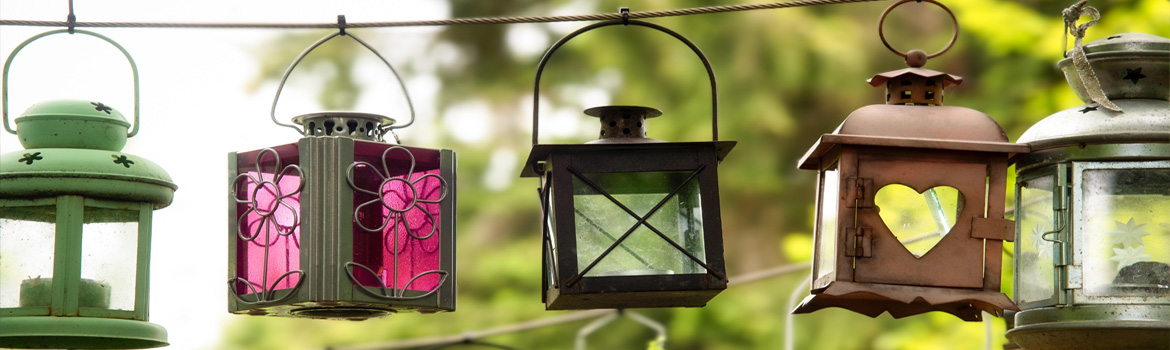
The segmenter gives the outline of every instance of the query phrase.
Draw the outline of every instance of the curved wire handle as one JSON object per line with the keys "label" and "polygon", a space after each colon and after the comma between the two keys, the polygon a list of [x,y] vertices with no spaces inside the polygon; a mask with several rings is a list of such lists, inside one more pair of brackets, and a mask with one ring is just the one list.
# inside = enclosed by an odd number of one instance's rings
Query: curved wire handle
{"label": "curved wire handle", "polygon": [[8,132],[15,135],[17,131],[9,126],[8,119],[8,90],[8,75],[10,66],[17,54],[26,46],[34,41],[47,36],[64,33],[71,34],[83,34],[98,38],[114,46],[125,56],[129,63],[133,73],[134,95],[134,103],[133,124],[131,129],[127,135],[128,138],[136,135],[139,129],[139,79],[137,67],[135,62],[127,51],[120,45],[108,37],[89,31],[70,28],[48,31],[29,38],[16,47],[5,62],[2,75],[2,87],[3,91],[0,97],[0,104],[2,104],[2,118],[4,129]]}
{"label": "curved wire handle", "polygon": [[405,97],[410,113],[410,118],[407,123],[400,125],[388,125],[382,126],[380,131],[384,133],[390,130],[404,128],[409,126],[415,121],[415,111],[410,96],[402,79],[395,68],[376,50],[364,41],[350,33],[345,32],[343,27],[342,30],[325,36],[314,43],[300,54],[287,69],[283,75],[275,95],[271,108],[270,115],[271,119],[275,124],[296,130],[302,135],[306,135],[306,131],[295,125],[283,123],[277,120],[275,116],[276,107],[278,103],[283,88],[288,78],[297,65],[313,50],[331,39],[338,36],[346,36],[351,38],[367,49],[380,59],[390,69],[397,81]]}
{"label": "curved wire handle", "polygon": [[954,29],[953,35],[945,47],[939,51],[929,55],[925,58],[934,58],[948,51],[955,43],[959,34],[959,26],[956,18],[953,12],[944,5],[934,0],[902,0],[886,8],[880,17],[878,28],[879,36],[882,42],[888,49],[901,57],[905,58],[909,55],[896,49],[885,39],[883,27],[886,17],[893,9],[908,2],[927,2],[936,5],[945,11],[951,18]]}
{"label": "curved wire handle", "polygon": [[540,80],[546,64],[556,50],[573,38],[585,32],[598,28],[616,25],[626,26],[630,25],[651,28],[670,35],[686,44],[701,60],[705,67],[710,81],[712,104],[712,141],[718,141],[718,106],[716,78],[710,62],[698,47],[680,34],[664,27],[651,23],[641,21],[624,19],[600,22],[579,29],[567,35],[554,44],[544,55],[539,63],[535,79],[533,105],[533,132],[532,141],[533,145],[538,144],[539,122],[539,104]]}

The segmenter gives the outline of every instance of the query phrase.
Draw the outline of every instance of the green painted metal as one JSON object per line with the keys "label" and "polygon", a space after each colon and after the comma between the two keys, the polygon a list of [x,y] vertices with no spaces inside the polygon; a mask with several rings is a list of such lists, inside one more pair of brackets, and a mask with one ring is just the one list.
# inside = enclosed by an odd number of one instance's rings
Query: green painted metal
{"label": "green painted metal", "polygon": [[159,347],[168,345],[166,331],[162,326],[146,322],[106,318],[68,317],[5,317],[0,319],[0,346],[18,348],[60,348],[83,349],[134,349]]}
{"label": "green painted metal", "polygon": [[[120,151],[138,129],[138,79],[135,64],[123,48],[104,36],[84,31],[75,32],[97,37],[112,44],[126,55],[134,74],[135,111],[133,129],[120,112],[102,103],[82,100],[55,100],[35,104],[15,120],[17,131],[8,126],[7,74],[12,59],[21,48],[40,37],[65,32],[60,30],[41,34],[22,43],[9,57],[4,66],[3,122],[6,130],[16,134],[27,149],[0,155],[0,217],[46,222],[55,224],[52,276],[29,281],[30,291],[21,290],[21,306],[0,309],[0,348],[62,348],[95,349],[149,348],[168,345],[166,331],[162,326],[146,322],[149,314],[149,268],[153,210],[169,206],[177,187],[163,168],[146,159]],[[85,212],[99,209],[128,211],[130,216],[118,219],[137,224],[135,233],[137,249],[118,254],[134,254],[135,271],[114,271],[135,275],[133,311],[110,308],[109,287],[96,280],[83,279],[82,269],[86,223],[112,220],[103,215],[87,217]],[[35,206],[55,206],[54,216],[28,209]],[[35,302],[25,305],[25,292]],[[123,287],[120,293],[128,293],[129,287]]]}
{"label": "green painted metal", "polygon": [[27,149],[42,148],[79,148],[120,151],[126,143],[129,124],[120,112],[102,103],[82,100],[52,100],[35,104],[15,119],[21,144]]}

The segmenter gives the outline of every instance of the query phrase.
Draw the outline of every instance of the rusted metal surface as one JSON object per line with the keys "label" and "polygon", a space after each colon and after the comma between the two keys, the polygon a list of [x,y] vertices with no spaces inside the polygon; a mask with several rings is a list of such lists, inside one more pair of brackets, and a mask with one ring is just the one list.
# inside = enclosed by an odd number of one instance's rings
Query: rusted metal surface
{"label": "rusted metal surface", "polygon": [[[1001,254],[1003,240],[1012,240],[1012,221],[1003,220],[1008,159],[1014,154],[1029,152],[1029,146],[1010,143],[1001,127],[989,116],[973,109],[942,106],[942,87],[962,82],[960,77],[922,68],[928,57],[918,49],[904,54],[890,47],[892,51],[907,59],[909,68],[878,74],[868,82],[874,86],[887,86],[887,104],[865,106],[851,113],[834,133],[823,135],[799,162],[799,168],[821,171],[815,239],[817,243],[812,294],[793,313],[805,313],[828,307],[840,307],[874,317],[886,311],[897,318],[932,311],[943,311],[968,321],[980,320],[982,311],[1001,316],[1004,310],[1018,310],[1008,297],[1000,292]],[[953,226],[945,229],[936,244],[925,251],[911,252],[878,213],[884,208],[873,199],[880,189],[897,184],[924,195],[936,188],[948,187],[958,192]],[[822,265],[832,265],[832,273],[821,274]],[[823,242],[835,242],[833,249],[822,249]],[[836,217],[835,223],[823,224],[822,219]],[[893,4],[889,10],[910,0]],[[822,188],[835,183],[839,188]]]}

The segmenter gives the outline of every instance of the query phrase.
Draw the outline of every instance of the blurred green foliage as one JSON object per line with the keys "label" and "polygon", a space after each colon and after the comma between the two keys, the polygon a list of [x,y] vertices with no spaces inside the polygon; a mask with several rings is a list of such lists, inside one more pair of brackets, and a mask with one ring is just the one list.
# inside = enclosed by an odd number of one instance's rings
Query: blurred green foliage
{"label": "blurred green foliage", "polygon": [[[900,58],[887,51],[876,34],[878,16],[890,2],[674,17],[648,20],[678,31],[701,47],[714,66],[719,85],[720,139],[738,141],[738,146],[720,166],[720,185],[727,266],[732,276],[783,264],[810,260],[815,173],[795,169],[796,161],[821,134],[831,132],[854,108],[883,102],[883,91],[864,83],[872,74],[905,67]],[[533,179],[490,177],[499,159],[519,158],[506,173],[516,174],[529,149],[532,83],[540,53],[522,50],[508,36],[527,33],[520,42],[548,46],[581,24],[472,25],[444,27],[437,41],[427,48],[408,48],[425,57],[457,54],[455,62],[427,70],[419,59],[398,66],[407,77],[432,73],[441,81],[436,109],[477,101],[487,106],[482,117],[490,119],[488,139],[464,142],[443,120],[451,115],[421,116],[420,123],[432,123],[438,135],[422,146],[449,148],[459,152],[458,312],[432,315],[405,314],[360,322],[323,321],[239,316],[226,326],[223,349],[315,349],[466,332],[559,314],[545,311],[540,301],[540,213]],[[684,45],[661,33],[636,27],[610,27],[586,33],[559,50],[546,69],[542,83],[542,143],[579,143],[595,138],[597,130],[582,113],[577,120],[552,119],[559,110],[580,111],[589,92],[601,89],[613,104],[648,105],[666,112],[650,124],[650,137],[673,141],[707,140],[711,136],[708,80],[698,59]],[[1081,104],[1053,64],[1062,57],[1060,12],[1073,1],[1029,0],[948,1],[962,29],[955,47],[926,66],[965,77],[964,83],[949,92],[948,104],[978,109],[995,118],[1013,141],[1032,124],[1054,112]],[[667,324],[669,349],[779,349],[784,343],[784,325],[794,288],[808,289],[803,272],[729,288],[703,308],[646,310],[642,313]],[[964,322],[940,312],[894,320],[886,314],[873,319],[837,308],[795,317],[795,349],[984,349],[985,324]],[[612,11],[623,5],[641,11],[736,3],[693,0],[620,2],[613,0],[452,0],[450,17],[509,16]],[[1161,0],[1091,2],[1103,12],[1102,22],[1090,29],[1086,42],[1124,31],[1170,36],[1170,2]],[[892,13],[886,24],[886,36],[902,51],[919,48],[931,53],[944,45],[951,33],[950,22],[933,6],[909,4]],[[322,105],[332,110],[352,106],[361,88],[353,80],[353,60],[362,53],[355,45],[327,45],[303,63],[328,81],[320,95]],[[582,322],[485,339],[521,349],[569,349]],[[291,58],[321,34],[309,33],[277,40],[257,52],[263,68],[256,83],[278,79]],[[620,319],[590,336],[591,349],[643,349],[655,335],[632,321]],[[992,349],[1002,345],[1003,320],[992,319]],[[1011,296],[1011,255],[1005,255],[1004,292]],[[412,144],[411,128],[403,131],[404,143]],[[559,126],[572,132],[548,133]],[[384,29],[378,35],[391,35],[395,29]]]}

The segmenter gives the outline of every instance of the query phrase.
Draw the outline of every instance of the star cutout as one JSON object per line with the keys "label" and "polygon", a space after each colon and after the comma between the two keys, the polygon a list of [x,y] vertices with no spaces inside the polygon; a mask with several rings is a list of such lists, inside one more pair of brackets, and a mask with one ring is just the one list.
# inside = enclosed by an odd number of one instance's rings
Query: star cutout
{"label": "star cutout", "polygon": [[1124,247],[1128,248],[1131,245],[1143,246],[1142,237],[1151,235],[1143,230],[1147,225],[1145,224],[1137,225],[1132,217],[1131,217],[1127,223],[1123,223],[1116,221],[1116,229],[1106,233],[1113,236],[1111,244],[1120,244]]}
{"label": "star cutout", "polygon": [[105,105],[99,102],[90,102],[92,103],[90,104],[95,106],[95,110],[104,112],[107,114],[111,114],[111,107]]}
{"label": "star cutout", "polygon": [[1095,111],[1099,108],[1095,106],[1086,106],[1086,107],[1078,111],[1081,112],[1083,114],[1087,113],[1091,111]]}
{"label": "star cutout", "polygon": [[130,168],[131,164],[134,164],[135,162],[131,160],[129,160],[127,156],[123,155],[120,156],[116,155],[111,155],[114,159],[113,163],[116,164],[120,164],[126,167],[126,168]]}
{"label": "star cutout", "polygon": [[1113,248],[1114,256],[1110,260],[1118,263],[1117,267],[1118,271],[1127,266],[1153,258],[1152,256],[1144,253],[1145,246],[1136,246],[1138,247],[1117,248]]}
{"label": "star cutout", "polygon": [[1046,231],[1044,225],[1038,224],[1032,228],[1032,245],[1035,249],[1039,257],[1051,260],[1053,245],[1052,243],[1043,239],[1043,236]]}
{"label": "star cutout", "polygon": [[31,165],[34,161],[44,159],[40,156],[41,152],[36,152],[31,154],[29,153],[24,153],[22,158],[18,159],[18,162],[23,162],[27,165]]}
{"label": "star cutout", "polygon": [[1122,79],[1126,80],[1130,80],[1136,85],[1140,79],[1144,78],[1147,76],[1141,73],[1142,69],[1143,68],[1139,67],[1132,70],[1126,67],[1126,75]]}

